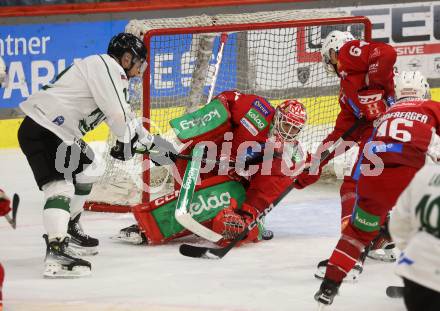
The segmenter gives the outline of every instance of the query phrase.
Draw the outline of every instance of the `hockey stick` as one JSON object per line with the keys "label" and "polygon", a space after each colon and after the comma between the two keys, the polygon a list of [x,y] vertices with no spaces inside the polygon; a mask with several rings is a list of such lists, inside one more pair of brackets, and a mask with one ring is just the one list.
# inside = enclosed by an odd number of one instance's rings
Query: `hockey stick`
{"label": "hockey stick", "polygon": [[[223,236],[209,229],[193,219],[189,211],[190,205],[191,205],[196,183],[200,173],[201,162],[197,160],[193,160],[188,163],[183,179],[176,205],[175,216],[176,220],[184,227],[199,236],[213,242],[218,242]],[[195,147],[193,151],[193,155],[195,159],[199,158],[203,155],[204,149],[204,145]]]}
{"label": "hockey stick", "polygon": [[[221,259],[240,241],[245,238],[252,229],[257,225],[259,221],[271,211],[284,197],[288,195],[295,186],[295,180],[282,192],[276,200],[272,203],[262,212],[233,240],[226,246],[221,248],[212,248],[186,244],[182,244],[179,249],[179,251],[182,255],[195,258],[216,259]],[[364,119],[358,119],[347,131],[343,133],[339,139],[330,147],[331,151],[322,153],[321,162],[328,158],[332,152],[336,149],[338,145],[352,134],[360,125],[364,124]]]}
{"label": "hockey stick", "polygon": [[16,217],[19,204],[20,200],[18,194],[14,194],[12,204],[12,217],[7,214],[5,217],[8,222],[12,227],[14,229],[16,229]]}
{"label": "hockey stick", "polygon": [[213,96],[214,91],[219,71],[222,60],[224,48],[227,40],[228,38],[228,34],[226,33],[222,33],[220,37],[220,43],[219,50],[217,56],[214,74],[209,93],[207,101],[208,104],[210,102]]}

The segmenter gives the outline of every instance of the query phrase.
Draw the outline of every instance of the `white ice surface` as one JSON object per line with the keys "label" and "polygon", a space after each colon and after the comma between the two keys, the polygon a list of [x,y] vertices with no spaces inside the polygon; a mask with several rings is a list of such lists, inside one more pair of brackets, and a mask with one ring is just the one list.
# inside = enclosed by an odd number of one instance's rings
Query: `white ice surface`
{"label": "white ice surface", "polygon": [[[182,257],[178,252],[179,243],[152,247],[127,245],[115,242],[109,238],[121,228],[134,223],[131,215],[92,213],[83,214],[83,224],[87,233],[100,239],[100,252],[97,256],[88,258],[93,264],[92,276],[88,278],[65,280],[48,280],[42,278],[43,261],[45,250],[42,221],[42,193],[38,191],[28,164],[19,150],[0,150],[0,187],[11,195],[15,192],[20,194],[21,202],[18,214],[18,228],[14,232],[4,219],[0,219],[0,260],[7,271],[3,292],[5,311],[27,310],[134,310],[181,311],[185,310],[284,311],[317,310],[313,295],[321,283],[312,277],[317,263],[329,256],[337,240],[339,231],[339,191],[336,185],[317,185],[302,191],[294,190],[267,218],[267,226],[276,233],[273,240],[234,249],[221,260],[205,260]],[[393,311],[404,310],[403,300],[393,300],[386,297],[385,288],[390,284],[401,285],[400,279],[393,274],[393,264],[381,263],[367,260],[366,267],[358,283],[342,285],[340,294],[328,310],[350,310]]]}

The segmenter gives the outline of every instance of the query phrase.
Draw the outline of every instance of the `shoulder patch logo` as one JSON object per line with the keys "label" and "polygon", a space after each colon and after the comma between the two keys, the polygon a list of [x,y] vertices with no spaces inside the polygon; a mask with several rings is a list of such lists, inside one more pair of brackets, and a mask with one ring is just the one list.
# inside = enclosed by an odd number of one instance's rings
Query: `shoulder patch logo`
{"label": "shoulder patch logo", "polygon": [[244,117],[240,119],[240,123],[254,136],[257,136],[258,134],[258,130]]}
{"label": "shoulder patch logo", "polygon": [[246,113],[245,117],[259,130],[257,131],[261,131],[264,129],[268,126],[268,123],[266,119],[256,110],[252,108]]}
{"label": "shoulder patch logo", "polygon": [[267,117],[270,113],[271,112],[269,108],[262,102],[258,99],[254,99],[256,100],[252,103],[253,108],[254,107],[265,116]]}

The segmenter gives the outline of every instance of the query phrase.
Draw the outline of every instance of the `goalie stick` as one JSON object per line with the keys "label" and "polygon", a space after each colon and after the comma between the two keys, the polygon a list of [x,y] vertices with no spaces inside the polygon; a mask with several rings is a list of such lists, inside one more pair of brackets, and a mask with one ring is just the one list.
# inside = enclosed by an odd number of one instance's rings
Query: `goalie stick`
{"label": "goalie stick", "polygon": [[[281,193],[277,199],[272,203],[262,212],[234,239],[225,247],[217,248],[212,248],[187,244],[183,244],[179,247],[179,251],[182,255],[195,258],[216,259],[221,259],[240,241],[245,238],[250,231],[257,225],[259,221],[271,211],[295,186],[295,180]],[[327,150],[330,152],[324,152],[321,157],[320,163],[321,162],[328,158],[338,145],[347,138],[360,126],[364,124],[365,120],[363,119],[358,119],[347,131],[343,133],[339,139]]]}
{"label": "goalie stick", "polygon": [[18,194],[14,194],[12,202],[12,216],[6,215],[5,216],[6,219],[13,229],[16,229],[16,218],[18,207],[20,200]]}
{"label": "goalie stick", "polygon": [[[200,172],[201,160],[193,160],[188,163],[183,179],[176,205],[175,216],[176,220],[185,228],[199,236],[213,242],[218,242],[223,236],[209,229],[198,222],[194,219],[189,211],[198,177]],[[204,151],[204,145],[200,146],[196,146],[193,151],[194,159],[201,158]]]}

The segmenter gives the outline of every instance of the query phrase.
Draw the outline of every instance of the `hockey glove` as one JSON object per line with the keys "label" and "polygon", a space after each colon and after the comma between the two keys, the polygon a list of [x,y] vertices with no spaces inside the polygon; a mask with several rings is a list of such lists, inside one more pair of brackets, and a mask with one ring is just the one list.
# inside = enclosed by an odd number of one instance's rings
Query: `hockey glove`
{"label": "hockey glove", "polygon": [[302,189],[318,181],[321,175],[322,171],[322,167],[320,164],[318,168],[313,167],[318,164],[311,155],[312,154],[308,154],[304,171],[296,177],[294,184],[295,189]]}
{"label": "hockey glove", "polygon": [[4,192],[0,189],[0,216],[4,216],[8,214],[11,210],[11,206],[10,208],[11,202],[9,198],[8,198]]}
{"label": "hockey glove", "polygon": [[130,142],[126,143],[121,142],[117,140],[114,147],[112,147],[110,151],[110,155],[114,158],[122,161],[126,161],[132,158],[134,154],[135,150],[134,145],[136,141],[137,143],[138,137],[136,133],[135,135]]}
{"label": "hockey glove", "polygon": [[387,110],[387,105],[384,99],[384,90],[364,90],[358,92],[358,97],[360,104],[360,108],[362,116],[364,116],[366,120],[370,121],[374,120],[383,114]]}
{"label": "hockey glove", "polygon": [[154,135],[153,141],[147,152],[149,153],[150,159],[156,166],[168,165],[173,164],[177,160],[177,156],[178,152],[175,148],[174,145],[165,139],[158,135]]}
{"label": "hockey glove", "polygon": [[[258,211],[253,207],[245,203],[244,202],[241,209],[237,209],[237,202],[234,198],[230,198],[230,205],[219,212],[214,218],[212,224],[212,230],[222,235],[223,239],[218,243],[222,246],[224,246],[237,237],[258,215]],[[258,241],[258,237],[259,229],[256,225],[242,241],[241,241],[239,245],[246,242],[254,242]]]}

